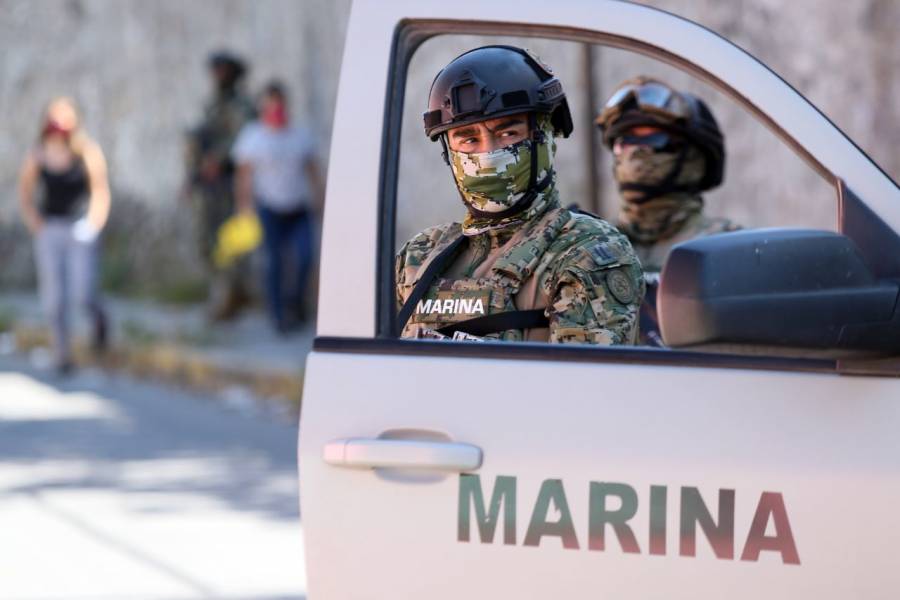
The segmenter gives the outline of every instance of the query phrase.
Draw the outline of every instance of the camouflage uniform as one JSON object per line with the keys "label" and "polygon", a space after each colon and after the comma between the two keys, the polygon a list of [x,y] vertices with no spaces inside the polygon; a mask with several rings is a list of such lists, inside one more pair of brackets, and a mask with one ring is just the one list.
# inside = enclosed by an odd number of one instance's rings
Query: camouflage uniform
{"label": "camouflage uniform", "polygon": [[700,237],[737,230],[741,228],[727,219],[707,217],[700,212],[690,216],[674,235],[651,244],[642,244],[633,240],[633,246],[647,276],[658,276],[667,257],[673,247],[679,243]]}
{"label": "camouflage uniform", "polygon": [[418,337],[426,330],[484,315],[513,310],[545,309],[550,329],[511,330],[486,336],[493,339],[603,344],[631,344],[636,341],[639,308],[644,291],[640,266],[627,239],[606,222],[594,217],[569,211],[560,207],[556,192],[552,187],[537,198],[521,220],[505,227],[482,229],[451,223],[429,228],[409,241],[401,249],[396,260],[397,302],[401,307],[431,260],[462,234],[469,236],[469,245],[432,286],[402,332],[402,337]]}
{"label": "camouflage uniform", "polygon": [[[640,265],[626,237],[601,219],[562,208],[556,191],[553,164],[557,136],[567,137],[574,128],[562,85],[540,59],[526,50],[509,46],[484,46],[457,56],[433,81],[424,120],[426,135],[434,141],[440,139],[467,215],[463,223],[450,223],[426,229],[403,246],[396,259],[396,300],[402,323],[401,337],[435,337],[454,329],[454,337],[459,333],[509,341],[546,341],[562,343],[634,344],[638,330],[638,313],[644,290]],[[453,148],[449,134],[456,128],[515,114],[528,119],[528,135],[511,144],[492,144],[489,151],[467,152]]]}
{"label": "camouflage uniform", "polygon": [[[210,262],[218,230],[224,221],[234,213],[233,176],[233,166],[229,158],[232,145],[242,127],[256,115],[252,100],[238,90],[227,93],[219,93],[205,106],[202,121],[188,136],[187,161],[191,192],[196,210],[196,221],[200,251],[205,260]],[[211,181],[202,177],[200,170],[203,159],[214,159],[221,167],[220,176]]]}
{"label": "camouflage uniform", "polygon": [[703,214],[703,202],[700,193],[718,186],[723,181],[726,155],[723,135],[710,109],[702,99],[690,93],[677,91],[664,82],[644,76],[624,80],[611,95],[595,122],[602,132],[604,144],[614,153],[614,176],[622,196],[618,226],[632,242],[645,270],[646,296],[641,311],[641,343],[662,345],[656,314],[656,292],[659,274],[672,247],[691,238],[739,229],[727,220],[706,218]]}
{"label": "camouflage uniform", "polygon": [[[656,304],[660,273],[670,251],[676,244],[698,237],[737,230],[738,226],[726,219],[706,217],[703,213],[703,198],[697,193],[674,191],[643,200],[640,190],[621,189],[623,200],[619,217],[619,228],[631,241],[643,267],[646,292],[641,310],[640,341],[642,345],[664,346],[660,335]],[[673,153],[655,153],[648,148],[633,145],[616,157],[614,173],[618,182],[658,183],[671,172],[678,157]],[[706,161],[697,146],[689,146],[675,184],[690,184],[701,180],[706,170]]]}

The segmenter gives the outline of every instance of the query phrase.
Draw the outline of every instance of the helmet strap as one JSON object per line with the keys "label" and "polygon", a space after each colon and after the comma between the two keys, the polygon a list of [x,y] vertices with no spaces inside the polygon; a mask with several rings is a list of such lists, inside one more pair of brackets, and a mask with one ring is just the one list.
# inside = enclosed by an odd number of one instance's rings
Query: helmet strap
{"label": "helmet strap", "polygon": [[446,137],[446,132],[439,135],[439,139],[442,147],[442,153],[441,155],[446,165],[450,165],[449,157],[448,144]]}

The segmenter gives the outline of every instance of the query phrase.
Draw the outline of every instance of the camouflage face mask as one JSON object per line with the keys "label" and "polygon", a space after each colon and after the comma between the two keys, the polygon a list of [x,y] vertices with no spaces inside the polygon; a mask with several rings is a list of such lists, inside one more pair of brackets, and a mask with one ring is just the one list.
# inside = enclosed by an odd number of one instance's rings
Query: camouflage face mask
{"label": "camouflage face mask", "polygon": [[[620,191],[624,200],[631,203],[639,203],[655,196],[675,191],[687,191],[685,188],[695,185],[703,178],[705,170],[705,161],[700,151],[695,146],[689,146],[679,168],[679,154],[675,152],[657,152],[646,146],[635,145],[626,147],[620,154],[615,155],[613,170],[614,176],[620,187]],[[634,189],[643,186],[651,189],[656,186],[663,186],[669,178],[672,189],[658,189],[655,194],[648,190]],[[672,172],[678,168],[677,174]]]}
{"label": "camouflage face mask", "polygon": [[650,193],[646,190],[629,189],[622,184],[638,184],[651,188],[664,182],[675,167],[677,160],[676,153],[657,153],[646,147],[635,146],[627,148],[615,158],[614,173],[619,184],[623,200],[619,216],[619,227],[633,242],[641,244],[652,244],[675,235],[687,221],[702,212],[703,202],[698,193],[690,191],[690,186],[700,181],[704,175],[705,161],[699,150],[692,146],[688,148],[681,167],[673,182],[671,190],[660,189],[655,193]]}
{"label": "camouflage face mask", "polygon": [[449,150],[450,163],[458,189],[466,206],[487,213],[500,213],[510,208],[518,202],[528,190],[530,181],[532,154],[535,145],[532,140],[524,140],[514,144],[494,151],[482,153],[467,153],[453,150]]}

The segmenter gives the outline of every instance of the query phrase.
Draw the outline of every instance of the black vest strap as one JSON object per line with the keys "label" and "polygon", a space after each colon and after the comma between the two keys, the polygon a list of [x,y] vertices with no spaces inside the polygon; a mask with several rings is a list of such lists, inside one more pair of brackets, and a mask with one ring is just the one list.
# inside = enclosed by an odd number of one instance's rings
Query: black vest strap
{"label": "black vest strap", "polygon": [[437,330],[441,334],[451,336],[457,331],[480,337],[493,333],[497,333],[513,329],[519,329],[544,328],[549,327],[549,320],[546,316],[544,309],[534,309],[532,310],[519,310],[502,312],[474,318],[448,325]]}
{"label": "black vest strap", "polygon": [[428,266],[414,287],[408,298],[401,308],[397,318],[395,336],[400,337],[416,306],[426,293],[434,281],[445,269],[454,258],[463,244],[468,242],[468,237],[461,235],[449,244]]}
{"label": "black vest strap", "polygon": [[660,329],[658,317],[657,304],[658,282],[645,281],[646,285],[646,293],[640,308],[639,328],[640,330],[640,341],[641,345],[645,345],[659,347],[665,347],[660,334]]}
{"label": "black vest strap", "polygon": [[[459,331],[475,336],[482,336],[514,329],[549,328],[549,320],[544,313],[544,309],[508,311],[474,318],[445,326],[437,330],[441,334],[452,336],[454,332]],[[431,261],[417,282],[398,315],[396,323],[397,329],[395,335],[400,337],[415,308],[428,291],[433,283],[454,259],[465,244],[469,241],[467,236],[461,235],[454,240]]]}

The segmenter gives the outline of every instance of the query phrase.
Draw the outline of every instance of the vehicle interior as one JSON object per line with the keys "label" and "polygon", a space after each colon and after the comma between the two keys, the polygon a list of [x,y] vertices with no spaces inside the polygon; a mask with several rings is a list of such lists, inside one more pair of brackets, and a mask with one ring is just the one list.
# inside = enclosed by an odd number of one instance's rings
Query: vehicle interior
{"label": "vehicle interior", "polygon": [[[530,49],[552,68],[564,86],[575,125],[573,136],[559,140],[555,164],[562,204],[575,205],[616,225],[621,202],[612,171],[612,157],[593,122],[610,93],[625,79],[645,74],[702,98],[708,104],[724,134],[727,157],[723,184],[703,194],[705,215],[727,218],[743,230],[700,238],[679,245],[672,251],[661,273],[657,306],[664,348],[590,348],[601,353],[631,351],[653,360],[667,360],[664,355],[693,363],[712,362],[729,357],[770,361],[782,368],[818,368],[897,375],[900,371],[900,360],[890,358],[900,353],[900,284],[900,238],[837,177],[786,135],[772,119],[700,68],[645,44],[582,32],[530,29],[518,32],[515,25],[480,24],[478,35],[456,33],[453,23],[428,22],[408,25],[395,38],[394,70],[388,100],[384,148],[383,171],[379,306],[382,337],[391,337],[393,313],[393,255],[407,239],[428,226],[461,219],[465,211],[439,146],[425,137],[421,123],[431,81],[442,67],[464,51],[488,44],[508,44]],[[549,347],[539,351],[549,358],[572,357],[570,350]],[[483,348],[479,351],[503,353],[509,349]]]}

